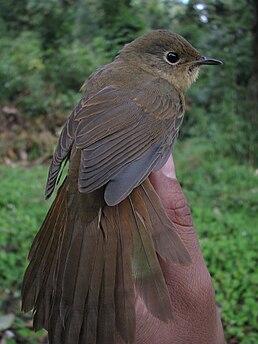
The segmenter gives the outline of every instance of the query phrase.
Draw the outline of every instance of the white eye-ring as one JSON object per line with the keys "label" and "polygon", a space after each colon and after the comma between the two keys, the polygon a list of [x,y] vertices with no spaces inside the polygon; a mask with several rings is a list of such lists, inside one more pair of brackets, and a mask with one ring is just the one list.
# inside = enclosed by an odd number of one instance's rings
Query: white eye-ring
{"label": "white eye-ring", "polygon": [[166,52],[165,55],[165,60],[170,64],[174,65],[178,63],[180,59],[177,53],[176,52],[168,51],[170,52]]}

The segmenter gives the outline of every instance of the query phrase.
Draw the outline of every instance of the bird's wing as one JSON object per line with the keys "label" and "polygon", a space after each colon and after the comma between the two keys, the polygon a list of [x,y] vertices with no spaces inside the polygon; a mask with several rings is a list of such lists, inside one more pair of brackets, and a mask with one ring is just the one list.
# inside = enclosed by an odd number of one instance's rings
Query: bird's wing
{"label": "bird's wing", "polygon": [[167,161],[178,132],[183,116],[183,108],[182,101],[177,91],[163,80],[156,79],[148,84],[144,84],[138,89],[122,89],[112,85],[103,88],[98,92],[82,100],[74,110],[67,122],[60,136],[50,169],[46,191],[47,198],[52,193],[60,167],[62,161],[68,158],[73,145],[81,151],[81,158],[78,182],[79,190],[84,193],[91,192],[106,184],[105,199],[108,205],[118,204],[122,200],[153,171],[159,169]]}
{"label": "bird's wing", "polygon": [[140,90],[125,90],[110,86],[104,88],[82,105],[76,114],[75,119],[78,123],[75,139],[75,146],[82,151],[79,175],[79,191],[84,192],[91,192],[106,184],[105,197],[107,204],[112,205],[119,203],[154,170],[161,167],[167,160],[183,117],[183,110],[179,94],[172,89],[172,95],[168,93],[168,88],[171,92],[171,87],[167,88],[159,80]]}

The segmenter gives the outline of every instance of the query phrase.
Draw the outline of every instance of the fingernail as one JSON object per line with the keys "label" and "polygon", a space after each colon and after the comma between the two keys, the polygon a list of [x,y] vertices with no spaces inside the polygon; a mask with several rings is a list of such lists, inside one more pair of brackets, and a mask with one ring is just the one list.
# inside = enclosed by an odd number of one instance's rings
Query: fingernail
{"label": "fingernail", "polygon": [[176,179],[176,175],[174,166],[172,158],[171,160],[170,158],[162,168],[161,170],[163,174],[167,177],[172,179]]}

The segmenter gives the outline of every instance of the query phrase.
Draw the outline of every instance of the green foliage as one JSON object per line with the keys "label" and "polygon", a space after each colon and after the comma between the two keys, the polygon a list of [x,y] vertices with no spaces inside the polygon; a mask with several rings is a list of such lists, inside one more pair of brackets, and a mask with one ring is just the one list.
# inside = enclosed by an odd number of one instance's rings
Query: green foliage
{"label": "green foliage", "polygon": [[105,38],[106,46],[106,50],[110,59],[113,59],[117,54],[120,49],[127,43],[131,41],[140,35],[144,33],[144,25],[139,18],[138,20],[132,11],[126,8],[122,8],[120,13],[115,17],[115,22],[110,24],[107,28],[103,30],[103,35]]}
{"label": "green foliage", "polygon": [[23,32],[16,39],[0,38],[0,49],[2,53],[3,62],[0,65],[0,82],[2,86],[2,91],[0,95],[0,100],[3,104],[6,99],[20,107],[29,115],[39,115],[46,114],[54,110],[58,107],[60,112],[67,111],[73,107],[75,100],[78,100],[78,92],[85,79],[97,66],[92,51],[84,45],[80,44],[77,40],[70,45],[64,46],[57,52],[53,51],[50,53],[48,59],[44,58],[40,46],[40,41],[37,34],[30,32]]}
{"label": "green foliage", "polygon": [[47,202],[45,202],[43,193],[44,187],[44,179],[46,179],[46,169],[41,167],[36,168],[32,170],[14,169],[8,168],[1,166],[0,171],[1,187],[0,210],[0,259],[1,263],[0,270],[1,290],[0,294],[6,291],[15,294],[17,289],[19,290],[21,286],[22,276],[23,271],[27,263],[26,259],[31,242],[32,237],[36,232],[42,220],[47,208]]}
{"label": "green foliage", "polygon": [[[248,160],[252,164],[257,158],[257,131],[253,127],[253,123],[256,123],[257,102],[255,106],[250,104],[251,94],[248,90],[249,89],[255,63],[253,44],[254,39],[252,31],[256,20],[253,9],[252,2],[248,5],[246,0],[236,2],[230,1],[203,1],[200,9],[198,0],[191,0],[187,7],[186,12],[176,15],[182,20],[176,25],[178,31],[183,35],[205,55],[217,57],[224,61],[224,65],[220,68],[202,68],[198,82],[191,89],[189,93],[193,106],[186,115],[187,126],[183,130],[189,135],[197,137],[202,134],[212,140],[218,151],[224,151],[226,156],[234,156],[241,160]],[[201,125],[203,130],[199,132]]]}
{"label": "green foliage", "polygon": [[7,37],[0,38],[0,48],[2,56],[2,61],[0,65],[0,82],[2,86],[0,97],[2,102],[6,99],[17,102],[17,104],[24,105],[24,102],[31,100],[31,106],[35,102],[36,107],[41,96],[43,86],[42,79],[42,75],[44,67],[42,60],[42,54],[37,36],[31,32],[22,32],[20,36],[15,39],[11,40]]}
{"label": "green foliage", "polygon": [[71,0],[69,2],[69,6],[67,6],[66,1],[54,0],[43,1],[31,0],[26,0],[27,25],[34,31],[38,33],[41,38],[41,42],[43,50],[47,50],[52,48],[58,49],[60,45],[64,44],[68,42],[72,39],[73,25],[74,19],[75,1]]}
{"label": "green foliage", "polygon": [[72,44],[66,45],[60,48],[59,52],[54,52],[46,63],[45,69],[45,77],[48,82],[59,92],[65,94],[69,90],[73,90],[78,91],[88,75],[94,70],[98,67],[98,66],[94,60],[94,53],[87,47],[83,45],[78,41],[74,41]]}
{"label": "green foliage", "polygon": [[[4,313],[17,313],[15,320],[8,328],[14,333],[15,337],[11,339],[6,339],[6,344],[17,343],[32,344],[41,343],[40,339],[44,334],[44,330],[36,333],[32,331],[30,322],[31,316],[25,316],[20,313],[20,292],[23,274],[27,265],[27,257],[32,240],[38,229],[46,213],[49,202],[45,202],[43,192],[46,175],[46,168],[37,167],[32,170],[27,170],[20,168],[17,169],[0,166],[1,191],[0,204],[0,278],[1,282],[0,287],[0,316]],[[4,332],[0,333],[0,338]]]}
{"label": "green foliage", "polygon": [[195,225],[199,235],[201,247],[209,270],[212,276],[216,292],[216,298],[221,310],[226,336],[230,343],[238,343],[253,344],[257,342],[258,336],[256,332],[257,324],[257,307],[256,302],[258,277],[257,270],[257,253],[258,239],[257,234],[258,226],[257,222],[258,204],[258,190],[257,186],[258,176],[255,170],[246,165],[241,165],[235,161],[217,154],[212,143],[204,140],[193,139],[177,144],[175,150],[175,158],[178,174],[178,178],[181,182],[192,210]]}
{"label": "green foliage", "polygon": [[38,34],[41,40],[43,50],[53,47],[58,47],[63,41],[67,41],[72,38],[72,29],[74,21],[74,16],[76,4],[76,1],[70,0],[66,1],[56,0],[39,1],[35,0],[26,0],[20,1],[10,0],[8,1],[0,1],[0,27],[5,35],[9,35],[13,38],[17,37],[21,31],[30,31]]}

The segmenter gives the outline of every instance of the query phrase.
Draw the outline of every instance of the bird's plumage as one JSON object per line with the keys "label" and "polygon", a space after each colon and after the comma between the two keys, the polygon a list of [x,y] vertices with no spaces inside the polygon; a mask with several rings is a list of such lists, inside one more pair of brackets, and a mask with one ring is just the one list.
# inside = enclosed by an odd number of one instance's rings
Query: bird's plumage
{"label": "bird's plumage", "polygon": [[[200,55],[191,45],[178,35],[160,30],[139,38],[125,47],[114,61],[93,73],[84,86],[85,94],[68,119],[63,129],[50,166],[46,190],[46,198],[51,195],[55,187],[62,163],[69,161],[68,175],[60,188],[44,222],[33,243],[29,256],[30,263],[25,274],[22,293],[24,311],[34,310],[34,329],[45,328],[49,331],[50,344],[114,344],[118,335],[127,343],[133,343],[135,336],[135,304],[136,294],[140,295],[149,311],[160,320],[167,321],[172,318],[171,302],[165,280],[156,254],[175,263],[187,264],[192,260],[177,233],[176,227],[169,219],[156,193],[148,180],[149,174],[163,166],[171,153],[184,113],[184,93],[181,88],[187,88],[194,70],[189,70],[189,61],[198,59]],[[177,49],[181,56],[181,62],[171,67],[165,60],[165,51]],[[180,73],[187,82],[174,82]]]}

